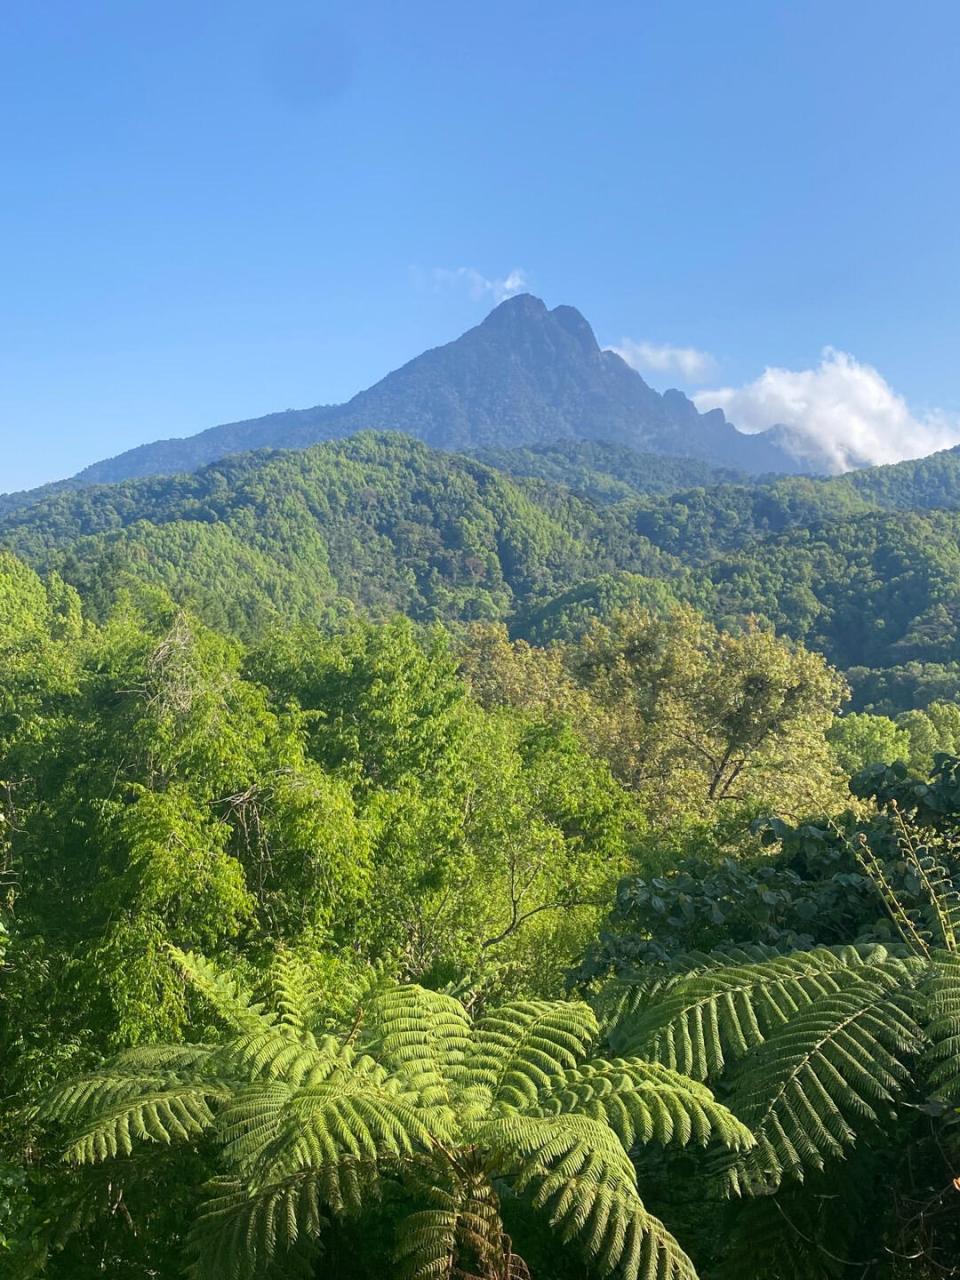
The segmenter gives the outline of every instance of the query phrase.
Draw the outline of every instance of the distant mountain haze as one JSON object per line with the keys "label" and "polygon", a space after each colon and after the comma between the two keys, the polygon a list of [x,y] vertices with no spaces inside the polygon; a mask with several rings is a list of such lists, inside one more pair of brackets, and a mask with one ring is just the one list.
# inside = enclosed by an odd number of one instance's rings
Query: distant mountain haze
{"label": "distant mountain haze", "polygon": [[266,448],[300,448],[367,429],[398,430],[445,451],[543,445],[579,440],[604,441],[648,453],[695,459],[749,474],[805,472],[811,468],[782,444],[776,432],[741,434],[718,408],[702,414],[681,391],[656,392],[618,354],[600,347],[589,323],[575,308],[563,305],[550,309],[538,298],[521,293],[500,304],[479,324],[451,343],[425,352],[342,405],[322,405],[214,427],[196,435],[146,444],[84,469],[68,487],[189,471],[234,453]]}

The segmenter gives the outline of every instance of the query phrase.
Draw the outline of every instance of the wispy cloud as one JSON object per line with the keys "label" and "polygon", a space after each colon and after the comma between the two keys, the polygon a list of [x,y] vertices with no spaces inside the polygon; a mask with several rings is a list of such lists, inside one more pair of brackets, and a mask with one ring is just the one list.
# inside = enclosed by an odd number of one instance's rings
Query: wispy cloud
{"label": "wispy cloud", "polygon": [[916,413],[875,368],[842,351],[826,347],[816,368],[800,370],[768,367],[757,379],[739,388],[725,387],[698,392],[693,398],[701,411],[720,407],[741,431],[756,432],[780,423],[792,428],[790,446],[796,454],[832,471],[841,472],[857,466],[883,464],[914,458],[960,443],[960,417],[937,410]]}
{"label": "wispy cloud", "polygon": [[660,344],[623,338],[620,343],[610,348],[636,370],[643,372],[678,374],[688,383],[702,382],[716,370],[716,359],[709,353],[690,346],[676,346],[668,344]]}
{"label": "wispy cloud", "polygon": [[478,300],[489,299],[498,302],[525,290],[528,286],[528,275],[522,268],[514,268],[502,277],[488,277],[475,268],[462,266],[454,268],[433,268],[428,274],[428,278],[435,288],[457,288],[466,290],[470,296]]}

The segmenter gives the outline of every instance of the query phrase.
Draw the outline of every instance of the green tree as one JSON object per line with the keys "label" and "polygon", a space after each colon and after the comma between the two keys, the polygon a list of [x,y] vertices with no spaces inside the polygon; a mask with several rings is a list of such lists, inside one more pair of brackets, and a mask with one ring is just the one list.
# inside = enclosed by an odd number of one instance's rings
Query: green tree
{"label": "green tree", "polygon": [[927,774],[933,767],[937,754],[956,755],[960,749],[960,706],[955,702],[937,700],[932,702],[923,710],[915,709],[907,711],[897,717],[897,725],[909,738],[909,750],[900,757],[892,755],[877,758],[888,762],[903,757],[915,771]]}
{"label": "green tree", "polygon": [[606,712],[602,744],[618,775],[660,811],[704,811],[724,801],[777,806],[779,811],[797,813],[829,803],[839,795],[839,776],[823,737],[846,693],[843,679],[819,657],[753,626],[738,634],[720,632],[695,611],[684,606],[665,617],[640,610],[617,614],[608,625],[597,624],[570,653],[569,664]]}
{"label": "green tree", "polygon": [[910,760],[913,751],[912,736],[900,720],[896,723],[887,717],[859,712],[850,712],[836,720],[828,729],[826,736],[832,747],[840,768],[848,775],[852,775],[873,764],[890,762],[900,759]]}
{"label": "green tree", "polygon": [[611,1062],[591,1057],[600,1029],[588,1006],[576,1003],[524,1001],[504,1006],[472,1021],[459,1000],[415,986],[374,988],[344,1028],[330,1028],[314,973],[287,960],[277,974],[278,1010],[272,1014],[204,962],[181,954],[179,963],[212,1003],[228,1034],[220,1043],[143,1046],[58,1089],[46,1105],[50,1117],[73,1127],[66,1157],[80,1166],[112,1161],[111,1177],[123,1180],[124,1166],[145,1143],[214,1143],[221,1172],[208,1188],[187,1244],[193,1276],[253,1275],[314,1256],[330,1224],[354,1216],[376,1219],[383,1196],[396,1212],[392,1249],[396,1273],[417,1277],[468,1277],[501,1280],[528,1274],[502,1221],[501,1202],[506,1194],[520,1197],[532,1212],[543,1214],[563,1240],[579,1245],[597,1273],[679,1280],[694,1277],[692,1264],[672,1236],[643,1205],[628,1151],[652,1144],[720,1143],[735,1151],[750,1148],[751,1135],[704,1087],[667,1068],[629,1057]]}

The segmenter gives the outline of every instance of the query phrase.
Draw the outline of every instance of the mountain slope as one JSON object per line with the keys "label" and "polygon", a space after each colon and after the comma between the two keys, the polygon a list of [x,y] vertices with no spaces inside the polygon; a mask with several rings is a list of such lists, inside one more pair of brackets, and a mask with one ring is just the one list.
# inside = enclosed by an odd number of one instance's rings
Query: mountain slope
{"label": "mountain slope", "polygon": [[[676,390],[658,394],[615,353],[601,349],[587,320],[571,306],[550,309],[531,295],[518,295],[499,305],[483,322],[451,343],[425,352],[343,405],[290,410],[261,418],[217,426],[192,437],[153,442],[91,466],[74,477],[70,487],[193,470],[229,454],[264,448],[303,448],[322,440],[347,436],[366,429],[398,430],[446,450],[514,447],[577,440],[605,441],[645,452],[698,459],[751,474],[797,472],[805,469],[767,433],[743,435],[717,409],[701,415],[689,399]],[[16,495],[0,505],[6,511],[30,501],[30,495]]]}
{"label": "mountain slope", "polygon": [[159,585],[215,623],[251,635],[281,616],[323,620],[354,605],[379,618],[401,610],[420,620],[510,617],[521,602],[548,598],[573,581],[629,562],[638,572],[660,577],[684,576],[681,566],[630,531],[628,521],[618,520],[616,540],[605,535],[603,514],[566,490],[537,483],[529,488],[473,460],[437,451],[396,433],[362,433],[346,441],[328,442],[300,452],[250,454],[223,460],[197,472],[169,478],[157,477],[57,494],[0,521],[0,543],[44,571],[58,570],[102,612],[129,578]]}
{"label": "mountain slope", "polygon": [[625,445],[615,445],[597,441],[567,441],[554,444],[500,449],[492,448],[468,451],[477,460],[515,477],[541,480],[566,487],[600,505],[609,505],[644,494],[666,495],[692,488],[745,482],[748,478],[741,472],[712,465],[699,459],[638,452]]}
{"label": "mountain slope", "polygon": [[[195,473],[62,493],[0,520],[0,543],[42,570],[57,570],[101,612],[130,579],[159,585],[218,625],[253,635],[280,617],[324,621],[355,607],[380,618],[400,609],[419,620],[503,619],[535,639],[569,635],[593,615],[631,600],[653,603],[676,597],[691,601],[724,624],[737,628],[748,614],[821,651],[843,669],[901,670],[896,679],[905,690],[960,688],[960,468],[955,454],[838,480],[785,479],[767,485],[722,485],[665,496],[646,494],[602,506],[542,478],[513,479],[470,458],[446,453],[394,433],[364,434],[297,452],[251,454],[223,460]],[[926,485],[949,510],[890,509],[916,495]],[[876,698],[889,698],[890,680]]]}

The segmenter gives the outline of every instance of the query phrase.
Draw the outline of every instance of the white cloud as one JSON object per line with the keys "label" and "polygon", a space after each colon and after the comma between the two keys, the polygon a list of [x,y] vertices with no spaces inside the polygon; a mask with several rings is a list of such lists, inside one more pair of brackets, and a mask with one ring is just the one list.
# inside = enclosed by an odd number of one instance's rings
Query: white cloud
{"label": "white cloud", "polygon": [[716,361],[712,355],[696,348],[653,343],[623,338],[618,345],[610,348],[627,363],[640,372],[677,373],[687,382],[701,382],[716,369]]}
{"label": "white cloud", "polygon": [[756,380],[738,388],[727,387],[699,392],[693,398],[701,411],[719,407],[740,430],[753,433],[781,423],[792,429],[786,444],[797,456],[811,460],[823,468],[837,473],[856,466],[884,464],[918,457],[960,443],[960,417],[937,410],[915,414],[902,396],[896,393],[876,369],[843,352],[827,346],[816,368],[798,371],[768,366]]}
{"label": "white cloud", "polygon": [[466,289],[474,299],[492,299],[498,303],[513,295],[526,289],[528,285],[527,273],[522,268],[514,268],[501,278],[492,278],[485,276],[474,267],[459,267],[455,268],[434,268],[429,275],[435,287],[456,287]]}

